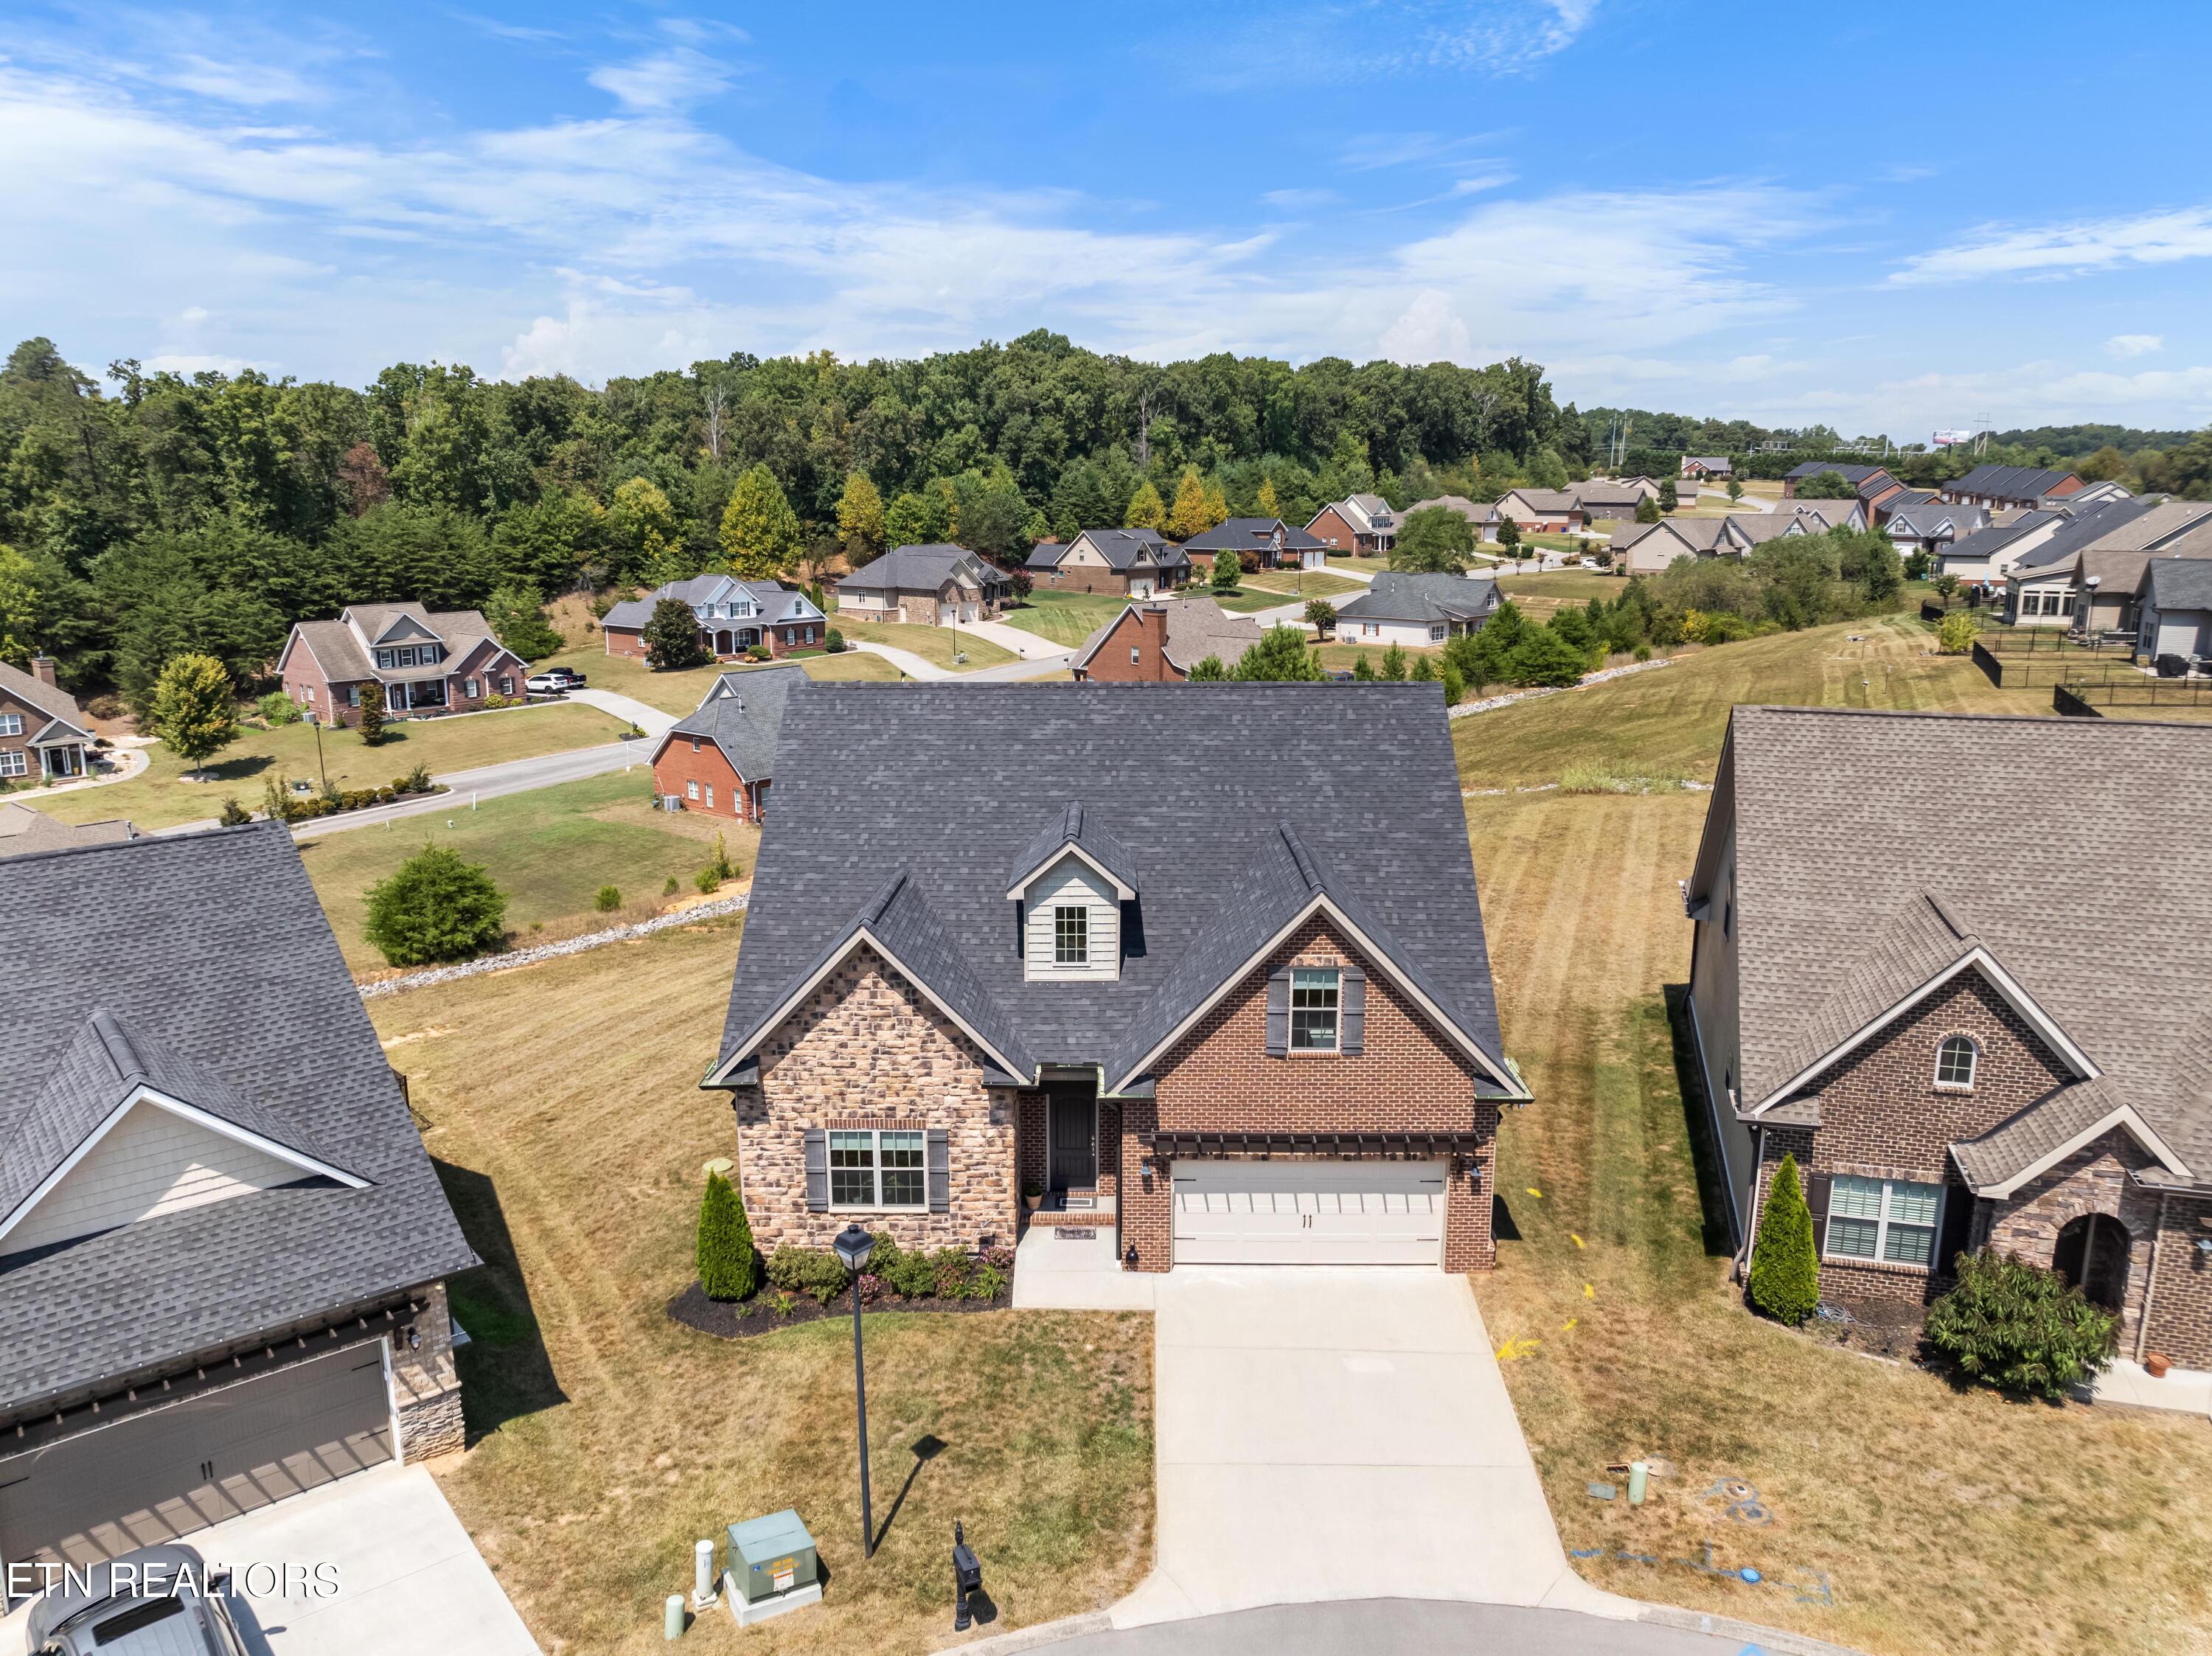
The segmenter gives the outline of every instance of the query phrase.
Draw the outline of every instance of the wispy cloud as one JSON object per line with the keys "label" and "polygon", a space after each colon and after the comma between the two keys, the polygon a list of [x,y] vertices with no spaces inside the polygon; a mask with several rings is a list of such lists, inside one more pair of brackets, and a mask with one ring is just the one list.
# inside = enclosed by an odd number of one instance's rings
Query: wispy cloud
{"label": "wispy cloud", "polygon": [[1410,166],[1460,167],[1472,164],[1496,141],[1497,134],[1447,135],[1431,131],[1380,131],[1355,134],[1342,142],[1336,163],[1346,171],[1362,172]]}
{"label": "wispy cloud", "polygon": [[2164,336],[2154,334],[2134,333],[2114,335],[2106,341],[2106,349],[2110,354],[2124,358],[2133,358],[2157,353],[2165,348]]}
{"label": "wispy cloud", "polygon": [[1984,227],[1957,244],[1912,258],[1888,277],[1893,284],[1907,285],[1965,281],[2002,276],[2063,276],[2212,257],[2212,207],[2193,207],[2062,225],[2025,227]]}
{"label": "wispy cloud", "polygon": [[690,46],[677,46],[643,54],[622,64],[602,66],[586,76],[591,84],[613,95],[625,108],[640,111],[663,111],[680,108],[718,94],[727,88],[734,76],[731,66]]}
{"label": "wispy cloud", "polygon": [[1420,70],[1494,76],[1523,73],[1573,45],[1592,23],[1601,0],[1324,0],[1271,11],[1239,28],[1211,16],[1198,21],[1206,32],[1202,51],[1191,34],[1160,54],[1194,83],[1214,87],[1276,86],[1370,79]]}

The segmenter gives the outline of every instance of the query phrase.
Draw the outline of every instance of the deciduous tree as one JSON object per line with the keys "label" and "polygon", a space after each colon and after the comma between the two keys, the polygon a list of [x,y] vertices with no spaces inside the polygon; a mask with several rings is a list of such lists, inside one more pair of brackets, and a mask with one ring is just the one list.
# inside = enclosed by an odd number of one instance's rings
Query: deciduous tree
{"label": "deciduous tree", "polygon": [[698,621],[690,606],[674,597],[658,600],[641,634],[651,666],[658,670],[677,670],[702,665],[707,658],[700,640]]}
{"label": "deciduous tree", "polygon": [[726,566],[732,573],[744,579],[769,579],[790,567],[799,556],[801,543],[799,524],[777,479],[765,464],[757,464],[739,477],[720,520],[719,540]]}
{"label": "deciduous tree", "polygon": [[1187,541],[1212,527],[1204,483],[1195,468],[1186,468],[1178,484],[1175,501],[1168,514],[1166,534],[1178,541]]}
{"label": "deciduous tree", "polygon": [[1389,555],[1391,569],[1413,572],[1462,573],[1474,555],[1475,541],[1473,524],[1460,512],[1449,507],[1431,507],[1415,511],[1403,518]]}
{"label": "deciduous tree", "polygon": [[849,472],[837,505],[836,519],[841,543],[849,563],[856,567],[880,555],[885,545],[884,507],[881,494],[865,471]]}
{"label": "deciduous tree", "polygon": [[205,654],[183,654],[170,661],[161,672],[152,697],[149,723],[153,732],[195,772],[209,759],[236,739],[240,731],[231,679],[220,661]]}
{"label": "deciduous tree", "polygon": [[1133,529],[1147,529],[1164,533],[1167,531],[1168,514],[1158,488],[1148,480],[1140,484],[1132,497],[1125,515],[1124,526]]}

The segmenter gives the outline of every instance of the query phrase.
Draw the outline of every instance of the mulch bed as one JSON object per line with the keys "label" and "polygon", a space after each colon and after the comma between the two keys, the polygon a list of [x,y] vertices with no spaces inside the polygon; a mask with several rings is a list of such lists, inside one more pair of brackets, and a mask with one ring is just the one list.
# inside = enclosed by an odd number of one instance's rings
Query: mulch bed
{"label": "mulch bed", "polygon": [[1928,1310],[1925,1306],[1881,1300],[1840,1300],[1827,1298],[1805,1327],[1815,1336],[1851,1350],[1905,1362],[1919,1363],[1923,1358],[1923,1327]]}
{"label": "mulch bed", "polygon": [[[745,1338],[831,1317],[850,1317],[849,1296],[824,1306],[808,1295],[794,1295],[789,1315],[778,1311],[778,1290],[765,1287],[750,1301],[718,1301],[709,1299],[696,1281],[668,1303],[665,1312],[671,1319],[688,1328],[723,1339]],[[1011,1281],[1007,1291],[993,1300],[887,1297],[863,1305],[863,1314],[924,1313],[981,1313],[1011,1307]]]}

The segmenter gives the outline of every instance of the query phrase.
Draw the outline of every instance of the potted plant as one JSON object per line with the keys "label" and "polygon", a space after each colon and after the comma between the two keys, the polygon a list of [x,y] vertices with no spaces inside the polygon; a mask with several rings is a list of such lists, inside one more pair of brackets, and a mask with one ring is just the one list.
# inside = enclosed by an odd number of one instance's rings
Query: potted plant
{"label": "potted plant", "polygon": [[2157,1352],[2146,1353],[2144,1366],[2146,1372],[2153,1378],[2165,1378],[2170,1368],[2170,1360],[2163,1354]]}
{"label": "potted plant", "polygon": [[1025,1208],[1031,1212],[1037,1210],[1041,1205],[1043,1195],[1042,1185],[1033,1180],[1024,1182],[1022,1195]]}

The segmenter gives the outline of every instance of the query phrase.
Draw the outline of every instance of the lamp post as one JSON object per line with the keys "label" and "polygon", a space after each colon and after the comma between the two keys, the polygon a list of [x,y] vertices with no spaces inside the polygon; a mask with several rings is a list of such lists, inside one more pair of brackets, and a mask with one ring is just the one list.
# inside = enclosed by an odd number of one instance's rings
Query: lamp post
{"label": "lamp post", "polygon": [[872,1559],[874,1547],[870,1485],[862,1342],[860,1277],[872,1251],[873,1236],[856,1223],[850,1224],[834,1239],[833,1247],[837,1257],[853,1274],[854,1345],[860,1484],[864,1533],[864,1556]]}

